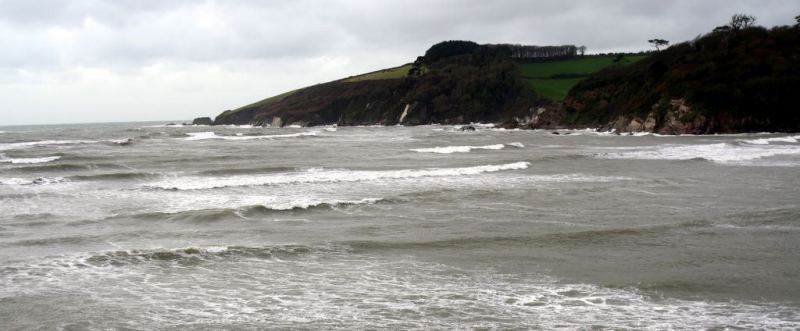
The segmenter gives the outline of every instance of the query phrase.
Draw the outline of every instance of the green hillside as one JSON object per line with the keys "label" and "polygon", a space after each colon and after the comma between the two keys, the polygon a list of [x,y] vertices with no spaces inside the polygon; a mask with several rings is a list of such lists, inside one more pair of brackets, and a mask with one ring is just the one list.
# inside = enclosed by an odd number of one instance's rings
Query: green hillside
{"label": "green hillside", "polygon": [[412,66],[410,63],[405,65],[393,68],[385,69],[344,79],[343,82],[353,82],[373,80],[394,79],[402,78],[407,76],[409,70]]}
{"label": "green hillside", "polygon": [[[406,64],[401,66],[381,70],[346,78],[338,81],[345,82],[356,82],[391,79],[397,79],[406,77],[411,66],[411,64]],[[304,89],[303,87],[299,89],[285,92],[235,109],[224,112],[223,114],[229,114],[244,109],[255,108],[267,105],[281,101],[287,97],[292,95]]]}
{"label": "green hillside", "polygon": [[[597,56],[563,60],[529,63],[524,63],[520,65],[521,73],[523,77],[537,94],[554,101],[561,101],[566,97],[570,89],[574,86],[586,76],[590,74],[611,66],[615,65],[614,60],[616,56],[608,55],[610,56]],[[636,62],[646,57],[643,55],[627,55],[622,62],[625,65]]]}

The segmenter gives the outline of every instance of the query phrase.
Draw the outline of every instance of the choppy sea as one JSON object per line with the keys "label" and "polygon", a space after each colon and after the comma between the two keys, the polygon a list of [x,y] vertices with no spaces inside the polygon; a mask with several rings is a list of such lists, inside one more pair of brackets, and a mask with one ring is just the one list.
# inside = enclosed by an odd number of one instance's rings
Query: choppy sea
{"label": "choppy sea", "polygon": [[0,330],[44,329],[448,329],[800,329],[800,135],[771,133],[707,136],[614,135],[586,130],[503,130],[480,124],[474,133],[455,126],[266,128],[245,126],[187,126],[156,123],[0,127]]}

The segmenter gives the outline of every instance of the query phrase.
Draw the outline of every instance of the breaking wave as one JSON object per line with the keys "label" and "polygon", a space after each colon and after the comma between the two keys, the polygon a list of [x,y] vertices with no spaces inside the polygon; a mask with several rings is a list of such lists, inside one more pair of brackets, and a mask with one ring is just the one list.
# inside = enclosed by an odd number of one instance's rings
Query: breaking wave
{"label": "breaking wave", "polygon": [[249,186],[309,183],[342,182],[371,181],[377,180],[396,179],[474,175],[491,172],[526,169],[530,166],[530,162],[516,162],[507,164],[452,168],[406,169],[400,170],[372,171],[336,170],[312,169],[302,172],[285,173],[272,175],[252,176],[235,176],[219,178],[197,177],[182,177],[160,181],[144,185],[149,188],[183,190],[211,189],[215,188]]}
{"label": "breaking wave", "polygon": [[800,138],[800,134],[795,136],[777,137],[746,140],[738,140],[741,142],[749,144],[760,145],[767,145],[775,142],[792,143],[797,143]]}
{"label": "breaking wave", "polygon": [[790,155],[800,155],[800,149],[798,146],[776,145],[743,146],[738,144],[720,143],[713,144],[691,145],[674,145],[628,148],[618,152],[612,152],[596,154],[595,157],[606,159],[631,159],[654,160],[682,160],[703,159],[719,163],[734,163],[746,161],[751,161],[775,156]]}
{"label": "breaking wave", "polygon": [[23,164],[30,164],[45,163],[55,161],[61,158],[61,156],[53,156],[34,158],[9,158],[4,154],[0,153],[0,163]]}
{"label": "breaking wave", "polygon": [[[285,245],[259,246],[234,245],[120,250],[73,256],[54,257],[37,264],[16,264],[0,268],[0,284],[8,286],[7,293],[22,294],[69,293],[75,295],[95,295],[96,305],[82,311],[81,316],[105,316],[114,312],[130,319],[127,326],[139,329],[156,329],[165,326],[199,328],[248,328],[253,325],[268,325],[281,329],[378,329],[383,328],[414,329],[579,329],[588,326],[600,329],[795,329],[800,325],[800,316],[794,306],[767,302],[743,303],[658,298],[636,288],[616,288],[566,281],[534,273],[510,274],[460,268],[404,257],[389,259],[358,254],[337,245]],[[130,284],[135,284],[134,300],[127,300],[124,312],[108,308],[131,295]],[[213,308],[200,311],[194,303]]]}
{"label": "breaking wave", "polygon": [[116,215],[102,220],[102,221],[121,220],[162,221],[177,221],[195,223],[202,223],[233,219],[254,219],[284,213],[295,213],[315,211],[327,211],[363,205],[375,204],[385,200],[380,198],[366,198],[358,200],[324,199],[312,198],[297,198],[293,199],[281,199],[256,205],[249,205],[238,208],[196,209],[182,210],[171,212],[152,212],[124,215]]}
{"label": "breaking wave", "polygon": [[502,149],[506,146],[502,144],[493,144],[495,145],[475,146],[455,146],[437,147],[429,148],[411,149],[411,151],[423,153],[436,153],[441,154],[462,153],[466,153],[476,149],[487,150],[498,150]]}
{"label": "breaking wave", "polygon": [[123,138],[121,139],[113,139],[108,141],[111,142],[111,143],[123,146],[129,145],[133,143],[134,139],[132,138]]}
{"label": "breaking wave", "polygon": [[304,132],[289,134],[267,135],[238,135],[232,136],[218,135],[214,132],[203,132],[185,133],[190,136],[184,139],[186,140],[192,140],[190,141],[199,140],[217,139],[224,140],[248,140],[267,139],[286,138],[290,138],[308,136],[315,136],[319,134],[319,131],[308,131]]}
{"label": "breaking wave", "polygon": [[89,140],[45,140],[43,141],[20,142],[12,143],[6,143],[0,144],[0,151],[10,150],[23,149],[40,146],[63,145],[86,144],[90,144],[97,143],[97,141]]}
{"label": "breaking wave", "polygon": [[205,262],[210,262],[221,259],[226,260],[246,258],[269,259],[288,259],[300,257],[312,253],[315,249],[309,246],[295,245],[285,245],[283,246],[249,247],[241,246],[214,247],[150,250],[136,250],[109,252],[84,258],[83,263],[97,267],[118,267],[148,263],[171,263],[183,265],[194,265]]}
{"label": "breaking wave", "polygon": [[0,185],[45,185],[61,183],[68,181],[63,177],[40,177],[35,179],[13,178],[0,178]]}

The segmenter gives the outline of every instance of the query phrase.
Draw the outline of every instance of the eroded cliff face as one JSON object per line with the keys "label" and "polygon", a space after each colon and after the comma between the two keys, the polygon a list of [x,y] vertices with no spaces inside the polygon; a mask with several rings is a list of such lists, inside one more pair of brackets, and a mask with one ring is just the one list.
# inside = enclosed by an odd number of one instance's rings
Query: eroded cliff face
{"label": "eroded cliff face", "polygon": [[709,117],[699,113],[683,98],[669,100],[667,109],[662,109],[660,104],[653,105],[652,110],[644,116],[619,116],[614,120],[603,125],[600,129],[624,133],[647,132],[669,135],[682,134],[698,134],[731,133],[757,131],[762,131],[772,125],[769,121],[758,120],[751,116],[740,117],[724,112],[718,112],[714,115]]}
{"label": "eroded cliff face", "polygon": [[677,44],[630,65],[610,67],[588,77],[573,88],[563,104],[561,125],[576,127],[598,127],[619,132],[650,132],[666,134],[706,134],[763,131],[784,132],[800,132],[800,112],[795,101],[797,92],[800,88],[800,29],[793,27],[778,27],[767,29],[758,27],[726,32],[712,32],[690,42]]}

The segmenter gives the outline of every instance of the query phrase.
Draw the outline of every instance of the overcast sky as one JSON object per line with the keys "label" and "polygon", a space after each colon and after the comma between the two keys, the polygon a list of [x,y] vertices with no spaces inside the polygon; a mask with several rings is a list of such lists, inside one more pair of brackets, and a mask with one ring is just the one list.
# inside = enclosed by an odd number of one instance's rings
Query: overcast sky
{"label": "overcast sky", "polygon": [[769,0],[735,1],[730,0],[644,1],[606,0],[602,1],[536,0],[339,0],[323,1],[287,0],[265,1],[229,0],[207,1],[169,0],[0,0],[0,125],[161,120],[188,120],[200,116],[209,116],[292,89],[406,63],[423,54],[430,45],[443,40],[462,39],[485,43],[516,43],[537,45],[586,44],[589,52],[636,51],[649,48],[646,40],[657,36],[674,42],[688,40],[726,22],[733,13],[755,14],[761,26],[789,25],[800,12],[800,0]]}

